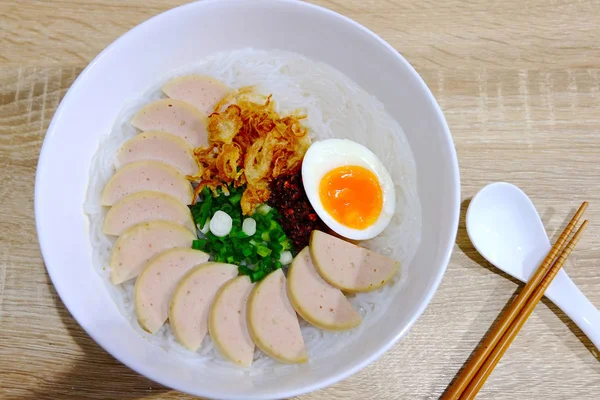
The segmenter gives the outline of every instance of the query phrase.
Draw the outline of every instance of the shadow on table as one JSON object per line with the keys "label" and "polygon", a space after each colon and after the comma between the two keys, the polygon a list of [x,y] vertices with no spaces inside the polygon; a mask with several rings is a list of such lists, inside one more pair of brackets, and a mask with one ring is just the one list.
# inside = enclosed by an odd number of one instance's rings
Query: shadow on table
{"label": "shadow on table", "polygon": [[[471,199],[466,199],[461,204],[460,217],[456,243],[462,252],[473,261],[482,267],[502,277],[511,281],[519,286],[512,295],[511,298],[503,308],[496,319],[491,325],[463,365],[456,374],[448,386],[448,388],[453,384],[466,365],[472,358],[483,343],[485,339],[496,326],[507,309],[522,289],[524,285],[518,280],[500,270],[487,261],[474,247],[468,235],[466,227],[466,215]],[[600,361],[598,352],[593,344],[567,315],[549,300],[544,297],[542,301],[571,331],[590,352]],[[554,209],[549,209],[549,212],[541,216],[543,222],[546,225],[548,221],[554,214]],[[563,221],[562,226],[566,226],[570,219],[570,215]],[[562,230],[562,229],[552,238],[554,242]],[[573,210],[572,215],[577,210]],[[447,388],[444,393],[448,390]]]}
{"label": "shadow on table", "polygon": [[[51,381],[40,380],[39,388],[25,397],[18,397],[19,400],[66,399],[141,399],[155,396],[161,398],[172,390],[147,379],[133,371],[115,359],[91,339],[72,317],[58,296],[47,274],[46,278],[53,295],[54,301],[62,322],[69,334],[80,348],[83,353],[79,358],[73,361],[71,356],[65,356],[64,362],[72,363],[67,371]],[[53,351],[57,353],[56,347]]]}

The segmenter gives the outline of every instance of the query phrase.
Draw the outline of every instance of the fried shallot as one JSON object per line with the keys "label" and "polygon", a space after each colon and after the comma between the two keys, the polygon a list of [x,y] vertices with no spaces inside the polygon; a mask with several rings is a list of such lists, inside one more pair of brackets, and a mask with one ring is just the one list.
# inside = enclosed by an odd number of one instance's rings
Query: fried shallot
{"label": "fried shallot", "polygon": [[231,93],[217,104],[213,113],[209,117],[208,127],[209,147],[195,149],[194,154],[201,168],[199,175],[187,177],[196,184],[194,203],[205,186],[216,194],[219,188],[226,193],[227,185],[246,186],[241,202],[242,211],[246,215],[251,215],[257,206],[267,201],[270,195],[269,183],[273,180],[298,169],[310,144],[307,128],[300,123],[306,116],[297,112],[282,117],[276,110],[276,105],[271,95],[266,97],[255,93],[252,87],[245,87]]}

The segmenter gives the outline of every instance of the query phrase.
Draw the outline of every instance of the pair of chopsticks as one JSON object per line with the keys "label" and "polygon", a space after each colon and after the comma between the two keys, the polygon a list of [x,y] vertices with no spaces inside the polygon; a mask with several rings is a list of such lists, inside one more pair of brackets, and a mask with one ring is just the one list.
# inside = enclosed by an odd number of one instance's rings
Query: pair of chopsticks
{"label": "pair of chopsticks", "polygon": [[534,309],[543,296],[545,291],[552,281],[574,248],[588,222],[584,221],[565,247],[563,247],[589,204],[584,201],[535,273],[515,300],[510,306],[496,327],[490,334],[472,358],[463,369],[454,382],[442,396],[443,400],[467,400],[475,397]]}

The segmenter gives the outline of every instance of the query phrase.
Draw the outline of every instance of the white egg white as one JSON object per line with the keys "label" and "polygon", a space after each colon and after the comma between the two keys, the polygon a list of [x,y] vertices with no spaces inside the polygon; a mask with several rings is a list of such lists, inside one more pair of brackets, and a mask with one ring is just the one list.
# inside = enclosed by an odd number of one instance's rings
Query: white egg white
{"label": "white egg white", "polygon": [[[394,185],[388,172],[378,158],[368,149],[362,145],[348,139],[328,139],[313,143],[306,152],[302,166],[302,176],[304,188],[308,198],[316,213],[327,226],[341,236],[354,240],[364,240],[372,238],[381,233],[388,225],[395,211],[395,205],[396,201]],[[382,190],[383,200],[382,210],[375,223],[364,229],[354,229],[346,226],[337,221],[325,209],[320,199],[319,188],[322,178],[330,171],[339,167],[352,165],[361,166],[373,172],[377,177]]]}

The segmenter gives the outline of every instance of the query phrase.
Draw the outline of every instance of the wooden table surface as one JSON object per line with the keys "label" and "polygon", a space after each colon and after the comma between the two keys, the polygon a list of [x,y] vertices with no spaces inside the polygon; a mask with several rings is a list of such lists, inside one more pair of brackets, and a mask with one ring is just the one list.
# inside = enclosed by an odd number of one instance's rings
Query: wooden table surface
{"label": "wooden table surface", "polygon": [[[464,213],[470,197],[488,182],[504,180],[517,184],[529,194],[540,213],[552,240],[581,200],[591,201],[587,216],[591,221],[566,270],[595,305],[600,305],[600,2],[564,0],[446,1],[368,0],[317,0],[320,4],[344,14],[378,33],[404,55],[426,81],[444,110],[455,141],[461,169],[463,212],[454,253],[444,280],[430,305],[404,340],[367,368],[344,381],[300,399],[437,399],[509,300],[522,286],[485,262],[473,249],[465,230]],[[189,397],[156,384],[126,368],[95,344],[69,315],[49,281],[37,243],[33,212],[34,177],[40,146],[57,105],[78,74],[97,53],[127,30],[149,17],[185,2],[180,0],[0,0],[0,399],[185,399]],[[539,305],[479,395],[483,399],[598,399],[600,390],[600,363],[593,345],[561,311],[547,301]]]}

